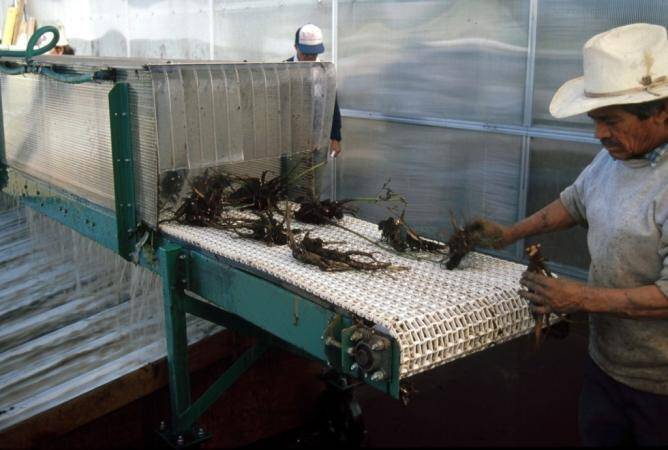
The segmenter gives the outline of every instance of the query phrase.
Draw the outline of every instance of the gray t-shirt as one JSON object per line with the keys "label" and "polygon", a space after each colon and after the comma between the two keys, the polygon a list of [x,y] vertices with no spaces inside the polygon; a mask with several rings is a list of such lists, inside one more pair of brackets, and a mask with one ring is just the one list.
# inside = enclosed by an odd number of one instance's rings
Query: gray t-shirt
{"label": "gray t-shirt", "polygon": [[[588,228],[588,246],[592,261],[589,272],[589,284],[596,287],[617,288],[632,288],[655,284],[668,298],[668,154],[651,164],[646,158],[623,161],[614,160],[604,148],[583,171],[574,183],[561,193],[561,201],[574,219]],[[590,314],[590,337],[589,352],[592,358],[605,372],[618,381],[638,390],[668,395],[668,319],[628,319],[606,314]]]}

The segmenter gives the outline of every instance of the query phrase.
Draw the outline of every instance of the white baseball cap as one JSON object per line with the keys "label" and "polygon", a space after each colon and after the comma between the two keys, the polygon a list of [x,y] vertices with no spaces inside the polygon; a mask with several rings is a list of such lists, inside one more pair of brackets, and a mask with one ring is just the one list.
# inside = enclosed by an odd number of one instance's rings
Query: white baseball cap
{"label": "white baseball cap", "polygon": [[321,29],[315,25],[311,24],[306,24],[298,29],[295,35],[295,44],[300,51],[305,54],[316,54],[323,53],[325,50],[323,43],[323,34]]}
{"label": "white baseball cap", "polygon": [[59,39],[56,45],[58,47],[63,47],[69,45],[69,42],[65,35],[64,26],[60,25],[58,25],[59,37]]}

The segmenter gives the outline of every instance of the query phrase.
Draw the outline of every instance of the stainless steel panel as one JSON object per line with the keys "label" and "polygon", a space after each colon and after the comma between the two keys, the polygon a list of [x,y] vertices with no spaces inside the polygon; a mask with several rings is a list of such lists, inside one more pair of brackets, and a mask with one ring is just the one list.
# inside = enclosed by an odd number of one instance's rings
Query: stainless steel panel
{"label": "stainless steel panel", "polygon": [[451,0],[429,1],[389,0],[384,1],[342,0],[339,4],[338,54],[340,103],[342,108],[380,112],[389,115],[462,119],[509,124],[522,124],[528,38],[529,0]]}
{"label": "stainless steel panel", "polygon": [[276,62],[285,60],[294,54],[294,36],[297,29],[304,24],[311,23],[315,24],[323,30],[326,52],[320,56],[323,61],[330,61],[332,52],[331,26],[332,0],[263,0],[257,1],[235,0],[214,1],[214,59],[233,61],[253,61]]}
{"label": "stainless steel panel", "polygon": [[668,21],[668,3],[664,0],[543,0],[539,2],[536,56],[535,81],[533,107],[535,123],[580,128],[593,129],[590,121],[585,115],[559,120],[552,118],[548,109],[552,97],[558,88],[568,80],[582,75],[582,48],[588,39],[597,34],[614,27],[636,22],[650,23],[665,26]]}
{"label": "stainless steel panel", "polygon": [[[337,160],[337,198],[353,198],[375,196],[386,181],[391,180],[390,187],[396,192],[403,195],[409,203],[406,218],[418,231],[432,237],[444,239],[450,232],[450,211],[468,220],[481,216],[506,224],[512,223],[516,220],[520,187],[521,151],[521,137],[382,122],[370,120],[345,118],[344,123],[346,131],[346,148]],[[388,216],[387,208],[375,204],[360,207],[360,217],[375,221]]]}
{"label": "stainless steel panel", "polygon": [[[546,139],[532,139],[531,146],[529,180],[527,207],[527,215],[532,214],[558,198],[562,190],[574,182],[581,171],[590,163],[601,148],[600,146],[588,144],[567,143]],[[586,232],[584,228],[578,227],[570,230],[545,235],[530,239],[529,242],[540,242],[543,248],[543,253],[549,260],[559,263],[584,269],[588,269],[590,261],[587,245]]]}

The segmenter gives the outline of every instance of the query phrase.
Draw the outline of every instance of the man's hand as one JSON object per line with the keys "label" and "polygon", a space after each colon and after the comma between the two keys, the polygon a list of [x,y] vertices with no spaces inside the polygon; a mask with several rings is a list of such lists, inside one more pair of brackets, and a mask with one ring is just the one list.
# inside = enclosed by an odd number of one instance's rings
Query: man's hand
{"label": "man's hand", "polygon": [[520,284],[529,290],[519,290],[519,295],[523,298],[531,302],[531,308],[533,312],[541,314],[548,314],[552,312],[565,313],[571,313],[583,310],[587,286],[580,283],[554,278],[547,277],[543,275],[527,272],[523,272]]}
{"label": "man's hand", "polygon": [[340,153],[342,150],[340,141],[333,139],[332,138],[330,145],[330,153],[332,157],[337,157]]}
{"label": "man's hand", "polygon": [[480,246],[495,249],[501,249],[513,243],[513,242],[509,236],[507,227],[486,219],[476,219],[471,225],[477,226],[476,236]]}

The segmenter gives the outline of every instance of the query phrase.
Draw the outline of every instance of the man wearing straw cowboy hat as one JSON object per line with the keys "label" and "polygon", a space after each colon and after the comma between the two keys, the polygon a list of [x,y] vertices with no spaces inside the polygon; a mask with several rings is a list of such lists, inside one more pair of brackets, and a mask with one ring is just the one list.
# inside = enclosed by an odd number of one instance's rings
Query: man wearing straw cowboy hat
{"label": "man wearing straw cowboy hat", "polygon": [[595,124],[595,134],[604,147],[573,183],[562,192],[559,198],[535,214],[509,227],[488,223],[490,236],[497,236],[499,248],[528,236],[569,228],[579,224],[588,227],[588,246],[591,257],[588,285],[525,272],[520,282],[526,289],[519,292],[537,313],[588,311],[590,319],[589,353],[580,403],[579,422],[584,445],[668,445],[668,39],[665,27],[645,24],[632,24],[607,31],[590,39],[583,48],[584,76],[567,82],[557,91],[550,105],[550,113],[558,119],[586,112]]}

